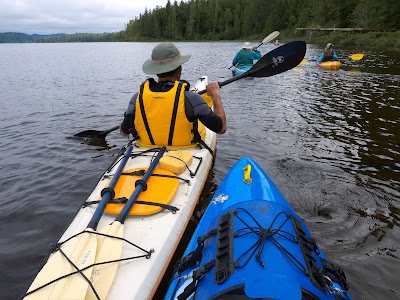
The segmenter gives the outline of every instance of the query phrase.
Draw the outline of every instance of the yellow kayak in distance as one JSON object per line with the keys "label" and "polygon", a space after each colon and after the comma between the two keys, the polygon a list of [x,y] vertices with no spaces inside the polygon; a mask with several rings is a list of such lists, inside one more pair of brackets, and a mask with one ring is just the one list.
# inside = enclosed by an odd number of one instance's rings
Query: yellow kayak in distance
{"label": "yellow kayak in distance", "polygon": [[319,63],[317,62],[316,64],[318,67],[326,70],[336,70],[340,69],[341,65],[342,64],[338,61],[326,61],[324,62]]}

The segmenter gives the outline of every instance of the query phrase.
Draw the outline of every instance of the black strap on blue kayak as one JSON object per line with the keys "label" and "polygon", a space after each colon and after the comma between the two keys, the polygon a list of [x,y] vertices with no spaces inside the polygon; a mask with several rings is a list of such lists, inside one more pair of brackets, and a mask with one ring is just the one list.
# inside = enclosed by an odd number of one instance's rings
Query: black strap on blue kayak
{"label": "black strap on blue kayak", "polygon": [[190,253],[186,256],[180,259],[176,264],[172,273],[172,274],[176,274],[176,273],[180,274],[185,270],[188,268],[193,266],[200,261],[201,257],[204,247],[204,243],[208,238],[212,237],[217,234],[217,229],[215,229],[208,232],[208,233],[204,235],[199,237],[197,241],[197,246],[195,250]]}
{"label": "black strap on blue kayak", "polygon": [[322,293],[326,294],[325,283],[324,279],[323,274],[314,257],[314,252],[319,255],[319,250],[314,239],[307,237],[307,235],[303,228],[301,223],[298,219],[291,215],[288,215],[293,225],[297,239],[304,261],[306,265],[305,274],[309,277],[311,281]]}
{"label": "black strap on blue kayak", "polygon": [[[333,263],[325,260],[322,260],[323,268],[325,276],[327,276],[332,281],[336,282],[346,291],[348,291],[349,287],[347,281],[346,276],[344,272],[340,267]],[[326,284],[330,284],[329,280]]]}
{"label": "black strap on blue kayak", "polygon": [[[197,240],[197,245],[196,249],[184,257],[180,259],[174,267],[172,274],[176,274],[180,275],[184,270],[197,264],[201,259],[205,241],[210,238],[217,234],[217,229],[215,229],[210,231],[204,235],[199,237]],[[180,295],[182,299],[187,299],[196,288],[198,284],[190,286],[184,293]],[[173,293],[174,296],[176,294],[176,290],[179,286],[177,284]],[[173,278],[171,278],[169,285],[171,284]],[[193,291],[190,294],[189,291]],[[198,281],[198,279],[195,280]]]}
{"label": "black strap on blue kayak", "polygon": [[215,260],[211,260],[211,261],[207,263],[203,266],[193,271],[193,278],[192,276],[193,281],[186,287],[182,293],[182,294],[178,295],[177,299],[180,300],[185,300],[189,298],[191,294],[192,294],[196,291],[199,280],[213,268],[215,264]]}
{"label": "black strap on blue kayak", "polygon": [[214,283],[221,284],[227,280],[227,278],[233,274],[235,268],[234,264],[233,241],[234,237],[233,224],[233,219],[235,211],[231,211],[219,217],[218,226],[215,263],[214,278]]}

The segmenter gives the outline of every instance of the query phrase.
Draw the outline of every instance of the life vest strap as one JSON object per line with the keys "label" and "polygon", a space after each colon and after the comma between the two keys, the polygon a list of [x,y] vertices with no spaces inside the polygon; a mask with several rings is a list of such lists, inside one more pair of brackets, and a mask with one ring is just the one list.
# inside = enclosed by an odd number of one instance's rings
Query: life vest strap
{"label": "life vest strap", "polygon": [[144,107],[143,96],[144,84],[147,82],[141,83],[139,95],[139,100],[140,108],[144,124],[150,141],[152,145],[155,145],[154,139],[153,139],[152,135],[148,122],[146,115],[145,109]]}
{"label": "life vest strap", "polygon": [[177,88],[177,92],[176,92],[173,110],[171,118],[170,130],[169,132],[168,145],[171,146],[172,144],[174,132],[175,127],[176,119],[178,108],[180,97],[181,91],[183,84],[184,83],[180,82]]}

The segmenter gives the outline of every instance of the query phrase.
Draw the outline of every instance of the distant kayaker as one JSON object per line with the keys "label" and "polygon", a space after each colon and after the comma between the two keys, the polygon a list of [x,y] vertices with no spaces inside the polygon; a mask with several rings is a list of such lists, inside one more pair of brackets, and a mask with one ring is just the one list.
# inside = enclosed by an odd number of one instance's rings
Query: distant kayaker
{"label": "distant kayaker", "polygon": [[212,98],[214,112],[200,94],[189,91],[189,83],[181,79],[182,65],[190,59],[191,55],[182,55],[174,44],[167,42],[158,44],[153,50],[151,57],[143,64],[142,69],[145,74],[157,75],[158,79],[150,78],[140,85],[140,90],[133,95],[130,101],[120,128],[121,135],[127,136],[131,133],[134,137],[138,137],[142,145],[175,146],[187,146],[201,142],[198,126],[198,120],[212,131],[222,134],[226,132],[227,127],[224,109],[221,101],[220,88],[217,82],[211,82],[206,86],[208,95]]}
{"label": "distant kayaker", "polygon": [[240,65],[253,65],[253,61],[255,60],[259,60],[261,57],[261,53],[256,49],[258,48],[253,48],[249,42],[245,42],[242,47],[242,48],[236,55],[232,62],[234,66],[235,65],[239,64]]}
{"label": "distant kayaker", "polygon": [[318,63],[325,61],[337,61],[339,60],[333,48],[335,46],[331,43],[328,43],[325,48],[323,53],[321,55],[316,61]]}

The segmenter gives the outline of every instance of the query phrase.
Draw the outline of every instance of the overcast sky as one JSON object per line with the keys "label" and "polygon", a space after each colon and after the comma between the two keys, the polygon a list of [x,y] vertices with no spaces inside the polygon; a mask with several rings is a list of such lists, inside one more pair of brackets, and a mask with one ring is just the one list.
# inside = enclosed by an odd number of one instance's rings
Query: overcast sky
{"label": "overcast sky", "polygon": [[37,33],[42,34],[87,32],[94,33],[113,32],[123,30],[126,23],[131,19],[144,12],[145,8],[152,9],[158,6],[165,6],[168,0],[0,0],[0,32],[21,32],[29,34]]}

